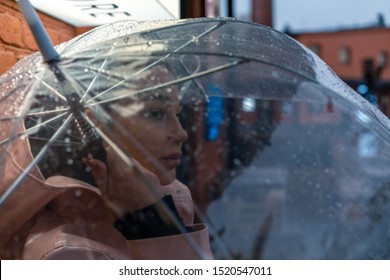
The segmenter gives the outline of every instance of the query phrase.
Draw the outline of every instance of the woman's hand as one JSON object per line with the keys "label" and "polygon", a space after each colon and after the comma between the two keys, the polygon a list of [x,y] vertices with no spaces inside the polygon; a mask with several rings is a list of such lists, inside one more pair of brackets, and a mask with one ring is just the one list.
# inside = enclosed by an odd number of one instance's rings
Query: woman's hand
{"label": "woman's hand", "polygon": [[141,209],[152,204],[161,199],[163,195],[158,177],[144,167],[139,163],[133,159],[135,166],[131,167],[126,164],[110,147],[107,151],[107,165],[101,161],[96,159],[83,159],[84,163],[91,168],[92,173],[106,203],[115,213],[119,218],[126,213]]}

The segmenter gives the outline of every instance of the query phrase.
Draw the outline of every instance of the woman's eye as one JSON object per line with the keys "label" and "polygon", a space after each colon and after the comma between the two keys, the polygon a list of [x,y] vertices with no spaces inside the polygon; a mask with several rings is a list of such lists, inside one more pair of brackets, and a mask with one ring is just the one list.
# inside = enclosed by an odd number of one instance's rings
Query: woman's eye
{"label": "woman's eye", "polygon": [[159,120],[163,119],[165,115],[165,112],[161,110],[157,110],[155,111],[151,111],[144,113],[144,117],[146,118],[150,118],[154,119]]}

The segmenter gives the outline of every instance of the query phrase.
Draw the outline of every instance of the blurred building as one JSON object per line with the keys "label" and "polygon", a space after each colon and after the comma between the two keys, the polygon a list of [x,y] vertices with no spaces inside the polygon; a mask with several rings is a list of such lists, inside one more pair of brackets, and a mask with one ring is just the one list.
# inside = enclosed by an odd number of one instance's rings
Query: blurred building
{"label": "blurred building", "polygon": [[378,23],[358,28],[344,29],[340,29],[329,31],[305,32],[289,33],[289,35],[302,43],[313,51],[333,69],[338,76],[388,116],[390,116],[390,69],[389,65],[390,43],[390,28],[385,26],[380,19]]}
{"label": "blurred building", "polygon": [[[315,32],[292,32],[287,29],[283,31],[309,48],[331,67],[339,77],[369,101],[379,108],[385,114],[390,117],[390,69],[389,65],[390,43],[390,28],[385,25],[384,18],[379,14],[377,22],[357,28],[344,28],[329,30],[319,30]],[[237,14],[237,5],[242,5],[244,1],[230,0],[199,0],[197,1],[181,1],[182,8],[186,7],[186,10],[182,9],[182,17],[217,16],[234,16],[272,27],[273,25],[273,0],[245,0],[251,2],[247,15],[243,14]]]}

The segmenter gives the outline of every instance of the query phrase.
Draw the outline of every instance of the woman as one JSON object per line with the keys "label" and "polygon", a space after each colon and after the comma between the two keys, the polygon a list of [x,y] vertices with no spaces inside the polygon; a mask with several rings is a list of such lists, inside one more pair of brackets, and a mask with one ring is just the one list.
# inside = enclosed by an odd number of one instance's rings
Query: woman
{"label": "woman", "polygon": [[[191,196],[187,187],[176,180],[176,168],[180,165],[181,146],[187,139],[187,134],[180,125],[177,115],[180,111],[180,101],[174,89],[167,87],[161,89],[132,96],[109,104],[104,108],[110,112],[109,122],[93,109],[80,113],[98,123],[98,132],[102,135],[106,161],[91,157],[83,157],[84,164],[91,170],[98,188],[87,183],[67,176],[54,176],[44,179],[39,170],[34,170],[34,174],[29,174],[8,203],[11,207],[22,198],[24,211],[15,215],[13,220],[20,218],[13,230],[9,230],[5,240],[9,240],[2,250],[3,256],[31,259],[178,259],[211,258],[207,229],[206,225],[193,225],[193,208]],[[152,75],[157,78],[150,79],[150,75],[137,79],[137,84],[145,87],[149,82],[158,83],[165,79],[168,74],[166,69],[155,69]],[[13,145],[16,151],[27,151],[27,158],[32,158],[29,145],[26,139],[20,139],[18,144]],[[12,165],[18,165],[20,158],[12,161]],[[25,192],[17,199],[19,190]],[[13,247],[12,253],[3,249]],[[24,164],[20,164],[19,169],[23,169]],[[15,154],[10,150],[11,157]]]}

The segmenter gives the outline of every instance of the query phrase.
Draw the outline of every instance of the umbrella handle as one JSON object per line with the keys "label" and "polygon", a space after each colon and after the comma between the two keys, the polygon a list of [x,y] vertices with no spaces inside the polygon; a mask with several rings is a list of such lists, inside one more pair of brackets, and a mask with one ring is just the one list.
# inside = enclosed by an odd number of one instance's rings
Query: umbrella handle
{"label": "umbrella handle", "polygon": [[45,62],[50,62],[54,61],[59,60],[59,55],[55,49],[52,42],[41,21],[37,13],[34,8],[28,0],[16,0],[23,15],[33,35],[43,57]]}

